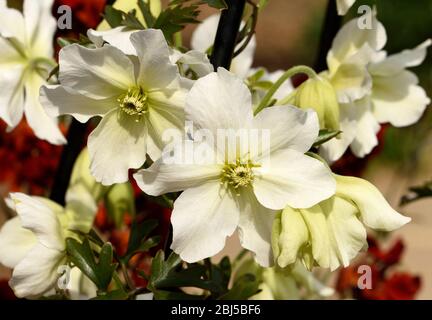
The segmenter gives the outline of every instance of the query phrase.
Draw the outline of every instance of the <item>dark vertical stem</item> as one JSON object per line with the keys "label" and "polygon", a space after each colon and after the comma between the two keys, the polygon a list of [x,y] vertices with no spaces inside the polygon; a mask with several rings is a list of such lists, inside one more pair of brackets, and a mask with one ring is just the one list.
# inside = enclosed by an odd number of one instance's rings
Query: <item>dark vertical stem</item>
{"label": "dark vertical stem", "polygon": [[242,18],[245,6],[246,0],[226,0],[228,8],[222,11],[213,48],[213,52],[210,60],[216,71],[218,67],[230,68],[231,62],[237,41]]}
{"label": "dark vertical stem", "polygon": [[50,199],[61,205],[65,205],[65,196],[69,183],[74,164],[83,146],[86,134],[87,124],[83,124],[74,119],[73,119],[69,127],[67,138],[68,144],[64,146],[61,156],[59,165],[56,174],[51,192]]}
{"label": "dark vertical stem", "polygon": [[[228,8],[222,11],[215,40],[213,47],[213,52],[210,60],[215,70],[219,67],[223,67],[229,70],[236,45],[243,14],[245,6],[246,0],[225,0],[228,6]],[[172,224],[170,224],[164,249],[165,255],[167,258],[171,252],[170,245],[172,241],[172,236],[173,232],[172,228]]]}
{"label": "dark vertical stem", "polygon": [[338,15],[337,10],[336,0],[329,0],[323,27],[322,30],[320,44],[317,59],[315,66],[315,71],[320,72],[327,69],[326,59],[328,51],[331,49],[332,43],[335,36],[339,30],[342,24],[342,17]]}

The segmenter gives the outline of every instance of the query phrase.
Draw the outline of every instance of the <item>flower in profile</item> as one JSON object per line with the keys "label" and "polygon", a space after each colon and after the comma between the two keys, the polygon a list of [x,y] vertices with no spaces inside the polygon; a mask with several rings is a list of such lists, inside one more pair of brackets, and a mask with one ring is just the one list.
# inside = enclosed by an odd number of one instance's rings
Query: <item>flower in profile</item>
{"label": "flower in profile", "polygon": [[65,208],[47,199],[38,197],[31,197],[21,193],[14,193],[10,195],[9,205],[18,215],[6,222],[0,231],[0,262],[4,265],[13,269],[12,277],[9,283],[17,297],[37,297],[45,294],[54,288],[60,275],[58,267],[66,264],[65,238],[77,236],[71,230],[79,231],[87,233],[90,229],[96,209],[96,205],[91,195],[82,188],[74,188],[69,191],[66,199],[67,203]]}
{"label": "flower in profile", "polygon": [[[194,147],[194,161],[188,161],[187,157],[178,157],[177,161],[168,161],[173,151],[182,150],[184,142],[167,149],[160,159],[147,169],[141,170],[133,176],[144,193],[154,196],[184,190],[175,202],[171,220],[173,227],[173,242],[171,247],[184,261],[193,262],[214,255],[222,249],[226,238],[239,228],[242,246],[255,253],[256,259],[262,266],[269,266],[273,261],[270,242],[272,222],[276,211],[282,209],[287,205],[298,208],[309,207],[333,195],[335,190],[335,182],[329,170],[320,161],[305,155],[317,138],[319,127],[317,116],[312,110],[304,111],[291,106],[276,106],[262,110],[254,119],[251,93],[242,80],[220,67],[217,73],[212,73],[196,81],[186,99],[186,119],[193,123],[194,129],[201,134],[207,133],[209,139],[202,140],[197,134],[193,135],[193,141],[189,141]],[[202,153],[208,155],[199,158]]]}
{"label": "flower in profile", "polygon": [[127,55],[117,48],[109,45],[94,49],[90,49],[77,45],[70,45],[60,51],[60,71],[59,75],[60,85],[42,87],[41,101],[49,113],[55,116],[68,113],[83,123],[95,116],[101,116],[102,120],[88,138],[88,148],[91,160],[91,171],[96,180],[105,185],[126,182],[128,178],[128,170],[139,168],[144,164],[147,153],[153,159],[157,159],[165,143],[162,139],[162,134],[168,129],[182,130],[184,125],[184,99],[186,91],[182,86],[177,66],[171,63],[169,56],[170,51],[161,30],[148,29],[143,31],[136,32],[130,36],[130,40],[136,51],[136,56]]}
{"label": "flower in profile", "polygon": [[273,228],[272,244],[277,263],[281,267],[286,267],[300,260],[310,269],[315,265],[335,270],[341,265],[346,267],[362,248],[367,247],[365,226],[375,230],[392,231],[408,223],[411,219],[400,214],[391,207],[376,187],[367,181],[359,178],[335,175],[337,188],[334,196],[312,207],[305,209],[296,209],[287,207],[277,215]]}
{"label": "flower in profile", "polygon": [[[404,69],[420,65],[426,57],[426,52],[432,41],[427,40],[413,50],[405,50],[401,53],[388,56],[383,49],[387,40],[386,30],[382,24],[377,20],[375,12],[371,11],[358,19],[354,19],[343,26],[334,39],[332,47],[327,56],[328,71],[322,73],[322,77],[327,77],[336,90],[340,104],[340,117],[341,139],[333,139],[321,146],[321,155],[330,161],[335,161],[341,157],[349,146],[356,157],[363,157],[371,152],[378,143],[376,136],[380,129],[380,124],[388,122],[395,126],[400,127],[411,125],[419,120],[430,101],[425,92],[418,84],[418,79],[416,75]],[[371,27],[359,28],[360,19],[371,22]]]}
{"label": "flower in profile", "polygon": [[28,123],[37,137],[56,145],[64,144],[66,141],[58,127],[55,119],[48,116],[39,102],[39,91],[41,86],[45,84],[50,72],[56,66],[53,57],[53,40],[57,24],[51,14],[52,0],[43,0],[37,1],[25,0],[23,4],[23,13],[15,9],[8,8],[5,0],[0,0],[0,15],[2,19],[0,26],[0,46],[1,50],[0,61],[0,118],[6,122],[10,131],[15,128],[25,114]]}

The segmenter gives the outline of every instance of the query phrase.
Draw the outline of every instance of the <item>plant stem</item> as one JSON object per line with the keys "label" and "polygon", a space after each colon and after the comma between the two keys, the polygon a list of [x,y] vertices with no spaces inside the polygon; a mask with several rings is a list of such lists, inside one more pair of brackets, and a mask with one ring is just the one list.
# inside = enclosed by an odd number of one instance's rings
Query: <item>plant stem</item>
{"label": "plant stem", "polygon": [[321,37],[318,55],[317,56],[317,60],[315,64],[315,71],[320,72],[327,69],[327,64],[326,60],[327,54],[331,48],[334,39],[342,24],[342,17],[338,15],[337,10],[336,0],[329,0],[328,4],[323,28],[322,27]]}
{"label": "plant stem", "polygon": [[286,80],[297,74],[302,73],[306,74],[310,78],[316,78],[317,76],[314,70],[307,66],[299,65],[301,66],[296,66],[286,71],[276,82],[269,90],[260,103],[254,113],[254,115],[258,114],[261,111],[268,106],[272,98],[275,93]]}
{"label": "plant stem", "polygon": [[217,31],[212,55],[210,60],[215,70],[219,67],[223,67],[229,71],[238,36],[246,1],[247,0],[226,0],[228,8],[222,11]]}

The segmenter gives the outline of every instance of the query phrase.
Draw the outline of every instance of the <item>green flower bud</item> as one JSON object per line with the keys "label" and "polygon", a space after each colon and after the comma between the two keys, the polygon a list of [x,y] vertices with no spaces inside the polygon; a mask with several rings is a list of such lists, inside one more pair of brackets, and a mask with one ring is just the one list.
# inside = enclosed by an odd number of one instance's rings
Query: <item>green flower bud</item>
{"label": "green flower bud", "polygon": [[321,129],[330,129],[335,131],[339,131],[339,123],[340,119],[339,110],[339,106],[336,91],[328,80],[318,75],[316,78],[310,78],[297,89],[293,104],[302,109],[314,109],[318,115]]}

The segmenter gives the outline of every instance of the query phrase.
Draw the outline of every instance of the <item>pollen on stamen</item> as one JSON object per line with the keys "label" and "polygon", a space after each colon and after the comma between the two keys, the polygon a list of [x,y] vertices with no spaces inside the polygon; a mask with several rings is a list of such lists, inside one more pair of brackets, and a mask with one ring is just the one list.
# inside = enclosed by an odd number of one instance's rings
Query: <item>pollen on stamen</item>
{"label": "pollen on stamen", "polygon": [[130,88],[127,93],[120,96],[117,100],[119,104],[120,111],[130,116],[137,116],[136,121],[139,121],[140,117],[148,112],[148,97],[146,93],[140,88]]}

